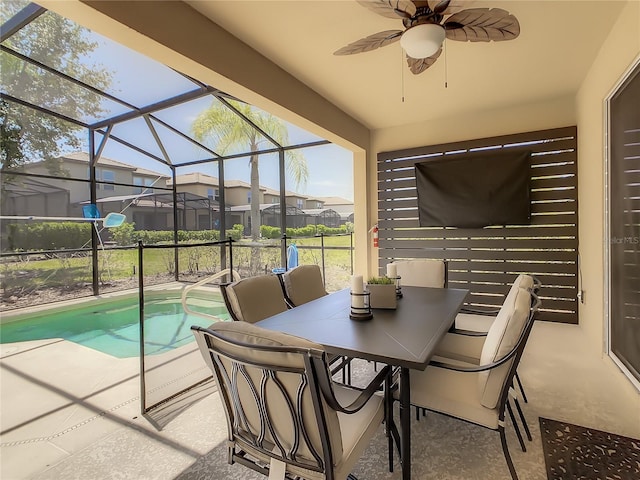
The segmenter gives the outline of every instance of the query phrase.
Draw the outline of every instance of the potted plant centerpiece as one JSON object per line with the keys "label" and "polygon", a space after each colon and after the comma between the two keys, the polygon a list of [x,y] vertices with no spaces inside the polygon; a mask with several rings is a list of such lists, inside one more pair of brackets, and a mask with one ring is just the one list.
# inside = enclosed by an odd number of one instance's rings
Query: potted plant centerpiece
{"label": "potted plant centerpiece", "polygon": [[372,277],[367,280],[367,288],[370,293],[370,308],[395,309],[397,306],[395,280],[385,276],[383,277]]}

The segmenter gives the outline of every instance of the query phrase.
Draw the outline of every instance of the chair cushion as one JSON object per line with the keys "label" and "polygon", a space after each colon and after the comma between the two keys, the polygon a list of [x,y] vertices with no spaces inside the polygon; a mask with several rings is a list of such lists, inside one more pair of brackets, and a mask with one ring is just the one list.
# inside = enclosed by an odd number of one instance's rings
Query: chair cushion
{"label": "chair cushion", "polygon": [[495,320],[495,312],[493,315],[489,315],[465,313],[459,313],[455,319],[455,328],[462,330],[467,330],[477,332],[487,332]]}
{"label": "chair cushion", "polygon": [[[480,365],[486,365],[498,361],[508,354],[515,346],[524,328],[529,317],[531,303],[531,293],[527,290],[519,288],[513,297],[505,301],[487,334],[480,357]],[[509,360],[500,366],[484,372],[480,372],[478,376],[478,387],[480,394],[480,401],[486,408],[495,408],[498,403],[503,386],[513,360]]]}
{"label": "chair cushion", "polygon": [[473,336],[451,333],[447,333],[439,343],[435,351],[435,356],[443,357],[468,363],[478,365],[486,336]]}
{"label": "chair cushion", "polygon": [[499,412],[497,408],[487,408],[481,404],[478,389],[478,374],[471,372],[459,372],[432,366],[428,366],[423,372],[412,370],[410,374],[411,396],[411,404],[459,418],[493,429],[497,429]]}
{"label": "chair cushion", "polygon": [[[461,313],[456,316],[455,323],[455,327],[459,329],[480,332],[487,332],[495,319],[495,315],[487,315],[475,314]],[[532,276],[523,274],[520,274],[513,283],[503,303],[511,301],[519,288],[532,290],[534,286],[534,280]]]}
{"label": "chair cushion", "polygon": [[301,265],[288,271],[282,275],[283,282],[287,295],[294,305],[298,306],[326,295],[328,295],[324,287],[319,265]]}
{"label": "chair cushion", "polygon": [[445,287],[445,262],[441,260],[425,259],[417,259],[419,260],[399,261],[393,262],[397,267],[397,272],[401,279],[401,285],[412,286],[441,288]]}
{"label": "chair cushion", "polygon": [[[346,478],[362,455],[367,446],[383,420],[384,412],[383,396],[375,393],[364,407],[359,411],[353,414],[338,413],[338,418],[342,435],[343,454],[336,467],[336,478]],[[334,384],[334,390],[336,397],[341,405],[346,406],[355,400],[361,392],[342,385]]]}
{"label": "chair cushion", "polygon": [[230,284],[226,288],[226,290],[230,305],[238,318],[244,322],[254,323],[279,313],[286,311],[287,307],[279,280],[276,275],[263,275],[261,276],[251,277],[245,278]]}

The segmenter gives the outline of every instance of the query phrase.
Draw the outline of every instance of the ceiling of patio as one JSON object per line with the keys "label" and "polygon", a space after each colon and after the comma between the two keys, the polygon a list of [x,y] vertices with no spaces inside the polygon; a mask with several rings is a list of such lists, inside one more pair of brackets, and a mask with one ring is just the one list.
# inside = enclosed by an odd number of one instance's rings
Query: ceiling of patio
{"label": "ceiling of patio", "polygon": [[624,2],[615,0],[587,1],[542,1],[520,0],[466,1],[469,7],[501,7],[516,15],[521,25],[521,34],[516,40],[498,43],[446,42],[447,52],[429,69],[417,76],[411,74],[403,60],[399,42],[368,53],[339,57],[332,54],[337,49],[353,41],[376,32],[401,28],[401,21],[382,17],[359,5],[355,0],[293,1],[208,1],[188,0],[191,6],[267,57],[370,129],[379,129],[492,110],[515,105],[524,105],[575,94],[603,42],[611,30]]}

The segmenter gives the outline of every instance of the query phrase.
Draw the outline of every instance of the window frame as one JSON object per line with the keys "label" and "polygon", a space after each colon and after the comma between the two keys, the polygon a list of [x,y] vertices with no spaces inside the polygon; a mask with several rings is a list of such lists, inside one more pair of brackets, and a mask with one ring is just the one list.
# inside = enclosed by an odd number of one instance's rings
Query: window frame
{"label": "window frame", "polygon": [[636,75],[640,78],[640,54],[626,70],[612,89],[605,99],[604,117],[604,161],[605,165],[604,172],[604,225],[605,229],[604,250],[604,264],[605,283],[604,287],[605,319],[605,348],[607,354],[638,391],[640,391],[640,379],[635,376],[621,359],[614,352],[612,346],[612,304],[611,299],[613,291],[611,269],[611,246],[612,230],[611,226],[612,190],[611,182],[612,170],[612,146],[611,141],[612,137],[611,104],[613,99],[619,95],[626,82]]}

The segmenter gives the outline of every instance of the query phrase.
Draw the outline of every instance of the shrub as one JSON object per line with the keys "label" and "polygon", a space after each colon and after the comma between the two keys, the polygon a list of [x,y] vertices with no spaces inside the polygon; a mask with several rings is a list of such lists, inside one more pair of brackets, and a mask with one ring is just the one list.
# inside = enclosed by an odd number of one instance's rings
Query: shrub
{"label": "shrub", "polygon": [[261,237],[267,239],[277,239],[281,238],[281,231],[279,227],[268,226],[266,225],[261,225],[260,229],[261,233]]}
{"label": "shrub", "polygon": [[241,224],[235,224],[232,229],[226,231],[225,241],[229,237],[236,241],[240,240],[242,237],[244,233],[244,226]]}
{"label": "shrub", "polygon": [[134,242],[135,224],[126,222],[121,225],[117,227],[110,229],[111,234],[111,238],[115,241],[117,245],[121,246],[125,246],[132,245]]}
{"label": "shrub", "polygon": [[24,224],[10,224],[9,227],[8,239],[9,249],[14,250],[43,250],[70,249],[81,248],[90,244],[91,240],[91,231],[92,225],[89,223],[67,222],[40,222],[42,223]]}

